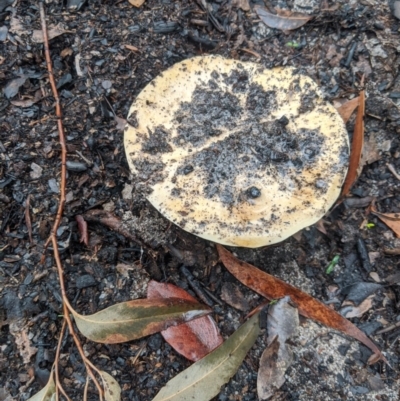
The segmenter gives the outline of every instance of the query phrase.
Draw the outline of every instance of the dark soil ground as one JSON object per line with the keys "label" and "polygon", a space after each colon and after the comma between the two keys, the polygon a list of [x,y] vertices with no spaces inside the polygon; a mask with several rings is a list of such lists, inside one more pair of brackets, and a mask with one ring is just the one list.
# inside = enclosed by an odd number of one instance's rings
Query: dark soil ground
{"label": "dark soil ground", "polygon": [[[394,369],[380,363],[367,367],[369,351],[358,343],[305,320],[292,344],[295,355],[285,383],[272,399],[277,400],[397,400],[399,391],[400,319],[399,261],[400,241],[389,228],[366,210],[373,197],[380,212],[400,212],[400,180],[388,167],[400,172],[399,124],[400,74],[399,20],[394,17],[392,7],[384,0],[337,1],[297,0],[267,2],[271,5],[312,14],[316,17],[298,30],[284,32],[266,27],[254,12],[246,10],[246,0],[191,1],[148,0],[138,10],[126,0],[45,1],[49,24],[67,31],[51,40],[50,47],[63,108],[69,161],[65,212],[58,232],[69,298],[79,312],[89,314],[116,303],[144,296],[148,279],[166,280],[191,291],[187,278],[180,269],[184,263],[193,274],[198,285],[212,292],[215,315],[224,338],[232,334],[245,314],[263,300],[236,281],[218,262],[213,244],[195,238],[170,224],[135,193],[135,182],[128,169],[123,147],[123,134],[114,117],[125,118],[133,99],[148,82],[174,63],[199,54],[217,54],[237,59],[256,61],[268,67],[285,65],[303,68],[319,84],[328,100],[336,105],[357,95],[362,73],[366,80],[366,165],[351,192],[351,198],[325,217],[325,234],[314,226],[274,247],[252,250],[236,249],[237,256],[297,286],[346,314],[344,300],[353,299],[359,304],[370,294],[372,302],[360,316],[350,319],[378,344]],[[37,1],[0,1],[0,130],[0,399],[26,400],[45,385],[52,365],[62,320],[60,289],[52,252],[48,251],[43,265],[39,263],[59,203],[60,149],[52,94],[49,86],[42,44],[34,40],[41,28]],[[111,373],[121,385],[123,400],[150,401],[167,381],[190,365],[156,334],[144,339],[118,345],[95,344],[82,338],[85,352],[96,366]],[[264,347],[261,338],[217,400],[257,400],[256,382],[259,357]],[[84,366],[69,336],[63,343],[60,367],[62,382],[73,400],[81,399],[85,378]],[[144,246],[99,223],[89,222],[90,246],[81,245],[75,217],[97,209],[107,210],[125,221],[130,231]],[[334,255],[341,257],[332,274],[324,273]],[[207,3],[215,19],[210,21],[201,5]],[[26,219],[27,209],[33,222],[31,240]],[[348,122],[348,133],[353,131],[354,118]],[[93,391],[89,400],[98,399]]]}

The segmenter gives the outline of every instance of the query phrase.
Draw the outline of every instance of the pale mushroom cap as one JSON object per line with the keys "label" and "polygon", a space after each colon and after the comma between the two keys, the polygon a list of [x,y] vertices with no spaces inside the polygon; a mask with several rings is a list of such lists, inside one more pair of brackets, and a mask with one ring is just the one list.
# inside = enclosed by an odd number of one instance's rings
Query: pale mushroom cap
{"label": "pale mushroom cap", "polygon": [[208,240],[227,245],[253,248],[279,242],[319,220],[333,204],[339,195],[347,170],[349,149],[347,132],[342,119],[333,106],[323,100],[315,82],[291,68],[266,69],[255,63],[227,59],[217,56],[206,56],[189,59],[174,65],[151,82],[143,89],[131,107],[125,132],[125,148],[129,165],[137,180],[145,184],[148,199],[160,213],[183,229]]}

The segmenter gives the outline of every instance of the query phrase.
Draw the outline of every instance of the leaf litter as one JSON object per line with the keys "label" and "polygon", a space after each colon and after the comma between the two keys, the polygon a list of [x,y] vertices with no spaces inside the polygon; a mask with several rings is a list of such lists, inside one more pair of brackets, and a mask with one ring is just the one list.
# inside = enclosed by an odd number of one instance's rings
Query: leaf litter
{"label": "leaf litter", "polygon": [[371,206],[370,212],[376,216],[383,222],[395,233],[396,237],[400,238],[400,213],[382,213],[377,211],[375,207],[376,206]]}
{"label": "leaf litter", "polygon": [[[365,103],[365,91],[361,90],[359,97],[359,102],[354,129],[350,156],[349,167],[342,190],[341,197],[342,198],[346,197],[349,193],[351,188],[357,179],[359,174],[361,172],[359,168],[361,164],[361,160],[364,143],[364,125]],[[361,83],[363,85],[363,78]]]}
{"label": "leaf litter", "polygon": [[243,361],[247,353],[254,344],[260,332],[259,321],[259,313],[257,313],[246,322],[221,345],[212,352],[192,365],[169,381],[160,391],[152,401],[206,401],[210,400],[218,394],[222,386],[227,383],[236,372]]}
{"label": "leaf litter", "polygon": [[[202,358],[217,347],[222,344],[223,340],[218,328],[214,320],[211,316],[205,316],[190,321],[177,326],[169,327],[168,329],[161,331],[161,334],[168,343],[179,353],[191,361],[196,361]],[[147,295],[148,299],[168,299],[172,297],[182,299],[193,302],[197,302],[197,300],[184,290],[172,284],[166,283],[159,283],[152,280],[148,284]]]}
{"label": "leaf litter", "polygon": [[221,260],[230,273],[246,286],[268,299],[277,299],[289,295],[292,300],[297,307],[300,314],[332,328],[340,331],[356,339],[368,347],[374,354],[369,358],[369,363],[374,363],[380,360],[387,362],[378,347],[359,329],[353,324],[339,314],[308,294],[285,282],[255,267],[248,263],[241,261],[235,257],[221,245],[217,245],[217,249]]}
{"label": "leaf litter", "polygon": [[211,312],[210,308],[197,302],[189,301],[178,298],[171,298],[167,299],[139,299],[125,302],[114,305],[92,315],[81,315],[75,311],[74,315],[75,321],[80,331],[84,336],[93,341],[102,343],[113,344],[124,342],[139,338],[164,330],[171,326],[180,324],[196,318],[207,315]]}
{"label": "leaf litter", "polygon": [[298,312],[296,308],[290,305],[290,297],[285,297],[280,299],[268,308],[267,330],[268,334],[267,342],[268,346],[264,351],[261,357],[257,381],[257,389],[259,400],[266,400],[273,396],[276,392],[285,382],[285,372],[292,363],[293,359],[293,353],[290,347],[286,342],[297,333],[299,322]]}
{"label": "leaf litter", "polygon": [[281,30],[292,30],[300,28],[304,25],[314,17],[307,14],[294,13],[287,11],[280,10],[281,15],[272,13],[264,7],[257,5],[254,6],[254,10],[258,15],[263,23],[269,27]]}

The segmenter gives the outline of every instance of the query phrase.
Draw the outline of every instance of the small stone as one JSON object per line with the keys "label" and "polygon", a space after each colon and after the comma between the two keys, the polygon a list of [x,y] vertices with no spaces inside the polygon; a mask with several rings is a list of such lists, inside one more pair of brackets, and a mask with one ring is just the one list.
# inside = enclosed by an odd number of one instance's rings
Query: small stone
{"label": "small stone", "polygon": [[112,86],[112,82],[108,80],[104,80],[106,81],[102,81],[102,87],[107,90],[111,88]]}
{"label": "small stone", "polygon": [[58,194],[60,192],[58,183],[57,182],[55,178],[48,180],[48,184],[50,189],[53,193],[57,193]]}
{"label": "small stone", "polygon": [[82,172],[87,170],[87,168],[86,164],[82,162],[72,161],[67,161],[66,164],[67,170],[75,172]]}
{"label": "small stone", "polygon": [[96,284],[96,280],[90,275],[81,275],[83,276],[79,276],[76,281],[76,287],[79,289],[87,288],[88,287],[95,286]]}
{"label": "small stone", "polygon": [[132,199],[133,195],[132,196],[133,186],[132,184],[125,184],[125,186],[123,190],[122,191],[122,197],[124,200],[128,200]]}
{"label": "small stone", "polygon": [[398,19],[400,19],[400,1],[395,1],[393,5],[393,15]]}
{"label": "small stone", "polygon": [[2,26],[1,28],[0,26],[0,41],[4,42],[6,40],[8,32],[8,28],[6,26]]}
{"label": "small stone", "polygon": [[42,167],[41,167],[35,163],[32,163],[31,166],[32,171],[30,173],[30,177],[33,179],[37,179],[41,176],[43,171]]}

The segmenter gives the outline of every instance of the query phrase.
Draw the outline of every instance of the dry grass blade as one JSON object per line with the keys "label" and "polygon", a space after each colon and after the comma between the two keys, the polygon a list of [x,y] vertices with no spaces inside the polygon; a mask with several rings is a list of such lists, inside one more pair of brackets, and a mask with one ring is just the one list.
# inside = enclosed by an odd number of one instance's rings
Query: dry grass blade
{"label": "dry grass blade", "polygon": [[306,14],[295,13],[291,13],[291,15],[278,15],[270,13],[266,8],[258,5],[255,5],[254,9],[260,18],[268,27],[283,30],[293,30],[299,28],[304,25],[314,17]]}
{"label": "dry grass blade", "polygon": [[351,188],[355,182],[357,178],[358,174],[357,174],[361,159],[364,142],[364,124],[365,102],[365,91],[361,90],[359,97],[359,104],[353,136],[350,159],[348,172],[342,189],[341,198],[344,198],[349,192]]}
{"label": "dry grass blade", "polygon": [[255,342],[260,332],[259,323],[259,314],[256,314],[245,323],[230,337],[219,347],[202,359],[195,363],[168,382],[166,386],[162,388],[153,401],[206,401],[210,400],[218,394],[222,386],[229,381],[231,377],[235,374],[248,352]]}
{"label": "dry grass blade", "polygon": [[103,310],[92,315],[81,315],[74,311],[73,312],[76,324],[81,333],[90,340],[97,342],[111,344],[124,342],[143,337],[166,329],[171,326],[177,325],[211,313],[211,309],[206,306],[192,301],[183,300],[179,298],[172,298],[168,299],[139,299],[117,304]]}
{"label": "dry grass blade", "polygon": [[236,258],[221,245],[217,245],[218,252],[221,260],[230,273],[245,285],[261,295],[268,299],[277,299],[289,295],[291,299],[296,305],[300,314],[306,317],[332,328],[340,331],[358,340],[369,348],[374,352],[373,361],[382,360],[387,362],[378,347],[360,330],[356,326],[336,312],[308,294],[277,278],[251,265]]}
{"label": "dry grass blade", "polygon": [[400,213],[381,213],[377,211],[374,207],[371,207],[371,212],[375,215],[383,222],[394,232],[397,237],[400,237]]}
{"label": "dry grass blade", "polygon": [[346,102],[336,109],[342,118],[345,123],[347,123],[353,113],[358,106],[359,104],[360,97],[356,97]]}

